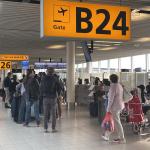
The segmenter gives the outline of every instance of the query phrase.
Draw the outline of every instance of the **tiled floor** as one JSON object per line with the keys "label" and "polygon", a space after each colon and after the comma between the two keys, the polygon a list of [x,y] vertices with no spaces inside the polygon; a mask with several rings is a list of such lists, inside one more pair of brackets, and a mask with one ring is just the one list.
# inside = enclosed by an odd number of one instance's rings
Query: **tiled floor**
{"label": "tiled floor", "polygon": [[49,133],[47,134],[43,132],[43,127],[34,127],[34,123],[31,124],[31,127],[24,127],[13,122],[10,117],[10,112],[5,110],[2,106],[0,103],[0,150],[150,150],[150,135],[140,136],[133,134],[129,126],[126,129],[127,144],[112,144],[105,142],[101,140],[101,135],[100,126],[97,120],[89,117],[88,111],[83,110],[82,108],[78,108],[76,112],[72,112],[68,113],[64,110],[63,119],[57,122],[57,126],[58,132],[56,133]]}

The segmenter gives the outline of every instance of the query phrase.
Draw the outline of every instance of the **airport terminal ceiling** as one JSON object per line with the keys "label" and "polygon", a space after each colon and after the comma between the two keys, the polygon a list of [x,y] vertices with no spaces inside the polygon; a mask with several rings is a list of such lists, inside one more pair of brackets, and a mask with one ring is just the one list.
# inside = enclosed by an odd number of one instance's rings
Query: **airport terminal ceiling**
{"label": "airport terminal ceiling", "polygon": [[[9,54],[27,54],[31,55],[31,61],[38,61],[39,56],[44,60],[48,60],[50,57],[54,60],[58,60],[62,57],[65,62],[66,56],[66,49],[65,45],[66,41],[64,39],[60,40],[54,39],[40,39],[40,9],[39,0],[30,1],[34,3],[26,3],[31,0],[24,0],[26,2],[10,2],[15,0],[9,0],[5,1],[0,1],[0,53]],[[89,2],[106,3],[112,5],[124,5],[131,6],[132,10],[132,25],[131,23],[132,40],[127,42],[123,42],[119,41],[118,42],[99,40],[94,41],[94,46],[93,61],[126,56],[146,53],[150,53],[150,0],[117,0],[92,0]],[[76,63],[85,62],[82,50],[80,45],[80,41],[77,41],[76,44],[77,49],[76,50]],[[17,1],[23,1],[21,0],[16,0]],[[83,1],[89,1],[85,0]]]}

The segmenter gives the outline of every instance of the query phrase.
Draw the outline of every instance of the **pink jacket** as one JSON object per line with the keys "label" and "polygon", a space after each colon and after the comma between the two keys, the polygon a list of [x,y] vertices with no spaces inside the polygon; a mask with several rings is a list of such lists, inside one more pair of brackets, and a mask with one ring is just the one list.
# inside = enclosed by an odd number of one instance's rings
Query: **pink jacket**
{"label": "pink jacket", "polygon": [[124,107],[123,96],[123,90],[122,86],[118,83],[114,84],[115,83],[111,84],[108,95],[108,101],[107,112],[117,111],[121,111]]}

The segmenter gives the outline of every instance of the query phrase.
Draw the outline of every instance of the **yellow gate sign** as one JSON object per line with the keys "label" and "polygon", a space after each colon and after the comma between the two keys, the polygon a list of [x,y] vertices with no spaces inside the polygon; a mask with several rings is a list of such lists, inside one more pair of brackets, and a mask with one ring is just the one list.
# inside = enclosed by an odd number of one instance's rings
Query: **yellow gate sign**
{"label": "yellow gate sign", "polygon": [[12,64],[11,61],[0,61],[0,70],[12,69],[10,68],[12,68]]}
{"label": "yellow gate sign", "polygon": [[124,40],[128,40],[130,39],[131,29],[130,25],[131,19],[131,11],[130,7],[118,6],[112,6],[100,4],[79,3],[79,2],[58,1],[48,0],[43,0],[41,3],[41,37],[45,36],[46,37],[54,37],[73,38],[104,39]]}
{"label": "yellow gate sign", "polygon": [[0,61],[3,60],[8,61],[6,60],[13,61],[24,61],[29,59],[29,56],[27,55],[16,55],[18,54],[15,55],[11,54],[13,55],[7,54],[9,55],[5,54],[0,54]]}

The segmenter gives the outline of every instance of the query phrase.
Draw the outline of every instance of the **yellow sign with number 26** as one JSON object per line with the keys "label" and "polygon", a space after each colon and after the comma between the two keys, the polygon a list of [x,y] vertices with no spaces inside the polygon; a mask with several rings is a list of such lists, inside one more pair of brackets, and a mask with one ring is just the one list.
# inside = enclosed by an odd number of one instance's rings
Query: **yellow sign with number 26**
{"label": "yellow sign with number 26", "polygon": [[0,61],[0,70],[12,69],[10,68],[12,68],[12,64],[11,61]]}

